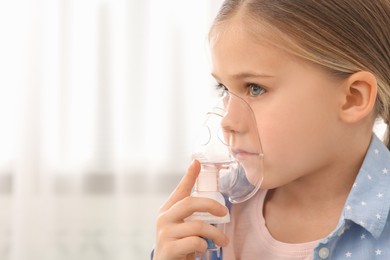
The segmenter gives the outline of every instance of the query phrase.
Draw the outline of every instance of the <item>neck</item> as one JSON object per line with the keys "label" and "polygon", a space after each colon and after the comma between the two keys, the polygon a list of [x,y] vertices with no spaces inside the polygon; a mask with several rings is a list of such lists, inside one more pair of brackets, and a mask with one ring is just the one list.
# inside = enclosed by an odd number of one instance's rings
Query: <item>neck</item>
{"label": "neck", "polygon": [[300,243],[317,240],[326,237],[337,225],[344,205],[358,173],[367,150],[369,140],[365,143],[360,138],[360,145],[349,143],[348,149],[342,149],[340,153],[335,155],[331,164],[303,177],[278,188],[269,191],[264,201],[263,213],[267,228],[273,237],[280,241],[288,243]]}

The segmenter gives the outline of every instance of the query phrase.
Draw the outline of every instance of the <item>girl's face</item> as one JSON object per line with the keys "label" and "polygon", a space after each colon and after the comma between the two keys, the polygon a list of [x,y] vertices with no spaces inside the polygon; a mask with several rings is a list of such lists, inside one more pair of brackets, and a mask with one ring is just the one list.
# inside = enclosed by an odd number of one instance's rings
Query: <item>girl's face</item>
{"label": "girl's face", "polygon": [[[233,20],[229,24],[229,28],[223,31],[211,47],[213,67],[213,75],[220,86],[245,99],[255,113],[256,120],[264,156],[264,181],[262,187],[268,189],[281,186],[303,177],[314,176],[323,176],[339,163],[338,155],[344,148],[341,141],[345,126],[341,121],[338,115],[342,101],[342,80],[333,78],[317,67],[303,61],[288,53],[254,39]],[[244,150],[258,150],[252,144],[256,143],[249,131],[240,121],[243,117],[238,111],[232,111],[225,116],[222,124],[225,129],[235,133],[236,142],[244,147],[235,147]],[[229,109],[234,110],[233,104]]]}

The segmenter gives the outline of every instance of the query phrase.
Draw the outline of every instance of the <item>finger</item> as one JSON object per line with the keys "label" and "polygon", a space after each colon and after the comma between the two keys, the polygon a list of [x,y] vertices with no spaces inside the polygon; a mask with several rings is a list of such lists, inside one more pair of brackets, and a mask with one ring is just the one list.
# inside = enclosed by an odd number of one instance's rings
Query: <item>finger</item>
{"label": "finger", "polygon": [[207,249],[207,242],[202,238],[195,236],[191,236],[193,237],[188,237],[172,242],[165,248],[166,252],[167,252],[171,255],[183,256],[184,257],[189,255],[193,255],[195,252],[203,254]]}
{"label": "finger", "polygon": [[161,223],[174,222],[179,223],[183,222],[183,220],[191,215],[195,212],[207,212],[215,216],[221,217],[226,215],[228,213],[228,209],[226,207],[215,200],[209,198],[191,197],[186,197],[174,205],[167,211],[160,215],[159,222]]}
{"label": "finger", "polygon": [[216,227],[212,225],[206,223],[202,221],[192,221],[180,224],[170,229],[170,233],[171,237],[176,239],[179,238],[183,238],[193,236],[198,236],[210,239],[219,246],[222,247],[227,245],[229,241],[227,236],[225,235],[223,231]]}
{"label": "finger", "polygon": [[164,211],[168,209],[177,202],[190,195],[199,173],[200,169],[200,165],[199,161],[195,160],[194,160],[189,167],[186,174],[185,174],[180,182],[176,188],[165,203],[161,208],[160,211]]}

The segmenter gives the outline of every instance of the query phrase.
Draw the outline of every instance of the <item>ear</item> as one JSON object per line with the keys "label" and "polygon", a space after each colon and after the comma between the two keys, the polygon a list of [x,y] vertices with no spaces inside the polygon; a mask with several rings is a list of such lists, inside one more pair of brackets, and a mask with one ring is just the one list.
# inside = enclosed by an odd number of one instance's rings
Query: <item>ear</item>
{"label": "ear", "polygon": [[371,114],[373,110],[375,104],[377,92],[377,82],[375,77],[372,73],[365,71],[361,71],[353,74],[344,82],[344,93],[343,104],[342,104],[340,116],[343,121],[349,123],[353,123],[357,122]]}

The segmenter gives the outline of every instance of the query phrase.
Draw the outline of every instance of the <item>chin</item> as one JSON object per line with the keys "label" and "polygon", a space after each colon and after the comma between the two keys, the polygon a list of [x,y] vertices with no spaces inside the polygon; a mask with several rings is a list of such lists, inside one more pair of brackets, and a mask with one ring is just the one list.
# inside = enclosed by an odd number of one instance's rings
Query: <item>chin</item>
{"label": "chin", "polygon": [[275,178],[270,178],[266,176],[265,175],[262,183],[260,189],[267,190],[275,189],[283,186],[287,184],[289,183],[287,182],[282,182],[281,180],[273,179]]}

